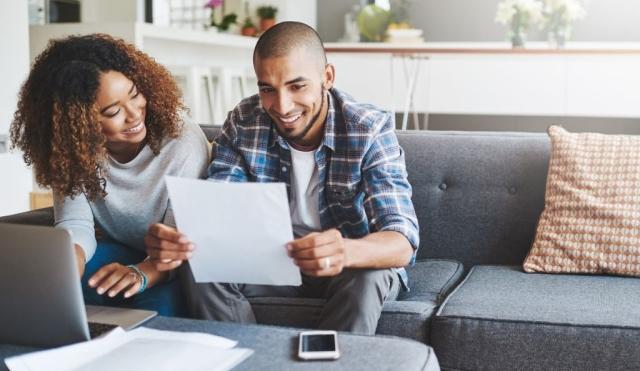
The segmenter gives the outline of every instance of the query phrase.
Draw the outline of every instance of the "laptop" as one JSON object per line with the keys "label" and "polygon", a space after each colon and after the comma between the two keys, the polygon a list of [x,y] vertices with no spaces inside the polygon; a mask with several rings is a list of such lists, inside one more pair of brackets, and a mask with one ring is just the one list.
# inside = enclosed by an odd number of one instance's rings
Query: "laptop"
{"label": "laptop", "polygon": [[119,326],[127,330],[135,327],[157,315],[155,311],[93,306],[85,306],[71,236],[67,230],[48,227],[0,223],[0,343],[45,347],[54,347],[92,339],[104,332]]}

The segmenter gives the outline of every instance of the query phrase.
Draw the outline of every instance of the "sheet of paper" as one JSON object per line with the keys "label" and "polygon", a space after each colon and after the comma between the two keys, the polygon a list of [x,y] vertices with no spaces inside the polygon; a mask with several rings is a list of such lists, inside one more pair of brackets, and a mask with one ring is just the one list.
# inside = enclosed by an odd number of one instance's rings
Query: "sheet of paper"
{"label": "sheet of paper", "polygon": [[173,177],[165,177],[177,226],[196,246],[190,265],[196,282],[218,282],[279,285],[301,285],[301,277],[299,269],[286,253],[285,244],[293,239],[293,235],[286,191],[286,186],[282,183],[225,183]]}
{"label": "sheet of paper", "polygon": [[5,363],[10,371],[35,371],[39,370],[62,371],[73,370],[90,361],[94,358],[101,356],[110,350],[102,346],[127,333],[121,328],[116,328],[106,335],[95,340],[79,343],[57,348],[30,353],[23,355],[6,358]]}
{"label": "sheet of paper", "polygon": [[251,355],[253,351],[249,349],[235,348],[236,342],[222,337],[201,333],[191,333],[164,331],[145,328],[139,328],[129,332],[115,331],[104,338],[44,351],[9,358],[4,361],[11,371],[29,371],[44,370],[67,371],[92,371],[133,369],[140,371],[189,369],[187,370],[229,370]]}

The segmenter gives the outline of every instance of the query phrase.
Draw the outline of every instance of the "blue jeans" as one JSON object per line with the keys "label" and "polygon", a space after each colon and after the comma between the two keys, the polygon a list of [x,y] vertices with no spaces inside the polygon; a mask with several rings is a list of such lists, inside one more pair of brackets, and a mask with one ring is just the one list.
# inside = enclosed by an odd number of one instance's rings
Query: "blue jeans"
{"label": "blue jeans", "polygon": [[146,257],[145,253],[112,241],[98,241],[95,254],[85,266],[85,270],[81,281],[84,299],[86,304],[151,310],[156,311],[162,316],[183,317],[187,314],[186,307],[179,281],[175,279],[157,284],[141,293],[125,299],[121,293],[112,299],[105,294],[99,295],[95,289],[88,286],[88,279],[101,268],[110,263],[116,262],[123,265],[136,264],[140,262]]}

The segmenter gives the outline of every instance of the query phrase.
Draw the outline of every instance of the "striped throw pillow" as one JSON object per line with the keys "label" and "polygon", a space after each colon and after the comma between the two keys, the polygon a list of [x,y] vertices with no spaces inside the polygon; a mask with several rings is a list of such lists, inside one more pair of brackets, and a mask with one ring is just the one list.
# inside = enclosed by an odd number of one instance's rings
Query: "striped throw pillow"
{"label": "striped throw pillow", "polygon": [[545,207],[539,221],[533,245],[522,267],[527,272],[608,274],[631,276],[640,276],[640,136],[612,135],[589,133],[570,133],[558,126],[551,126],[548,131],[551,141],[551,153],[545,198]]}

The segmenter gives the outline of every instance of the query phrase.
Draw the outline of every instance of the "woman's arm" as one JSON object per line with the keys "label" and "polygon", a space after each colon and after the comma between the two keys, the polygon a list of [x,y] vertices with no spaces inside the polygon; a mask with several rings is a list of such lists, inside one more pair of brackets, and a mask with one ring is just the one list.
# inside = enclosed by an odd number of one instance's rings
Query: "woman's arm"
{"label": "woman's arm", "polygon": [[74,244],[75,253],[77,266],[78,268],[79,276],[82,277],[84,272],[86,260],[85,255],[84,249],[79,245],[78,244]]}
{"label": "woman's arm", "polygon": [[93,255],[97,245],[96,241],[93,214],[88,201],[84,195],[80,194],[72,198],[68,197],[54,196],[54,227],[68,230],[72,236],[78,269],[81,278],[82,277],[86,263]]}

